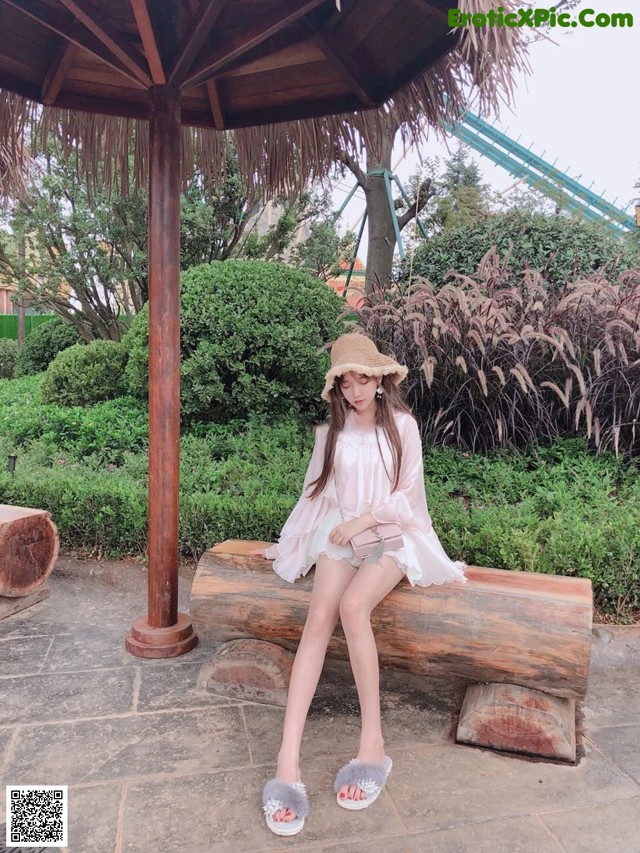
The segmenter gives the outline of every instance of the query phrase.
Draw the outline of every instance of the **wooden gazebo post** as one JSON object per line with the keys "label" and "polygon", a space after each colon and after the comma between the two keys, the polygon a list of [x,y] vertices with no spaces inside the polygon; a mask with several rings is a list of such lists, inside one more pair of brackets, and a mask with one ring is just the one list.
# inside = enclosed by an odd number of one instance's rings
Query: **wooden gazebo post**
{"label": "wooden gazebo post", "polygon": [[[498,92],[509,92],[514,68],[522,68],[523,43],[516,29],[450,27],[448,7],[458,7],[462,13],[482,13],[492,8],[492,0],[432,0],[408,3],[404,0],[349,0],[344,9],[337,0],[281,0],[261,3],[251,0],[103,0],[99,3],[71,0],[4,0],[0,5],[0,190],[23,185],[19,173],[25,154],[24,136],[32,127],[33,111],[25,103],[39,103],[60,112],[52,115],[91,171],[100,165],[96,141],[111,136],[99,131],[101,119],[82,119],[82,112],[150,121],[149,230],[149,399],[150,413],[149,459],[148,614],[135,620],[124,642],[133,655],[156,658],[180,655],[198,643],[188,617],[177,610],[178,561],[180,366],[179,325],[179,233],[181,126],[237,132],[235,143],[249,172],[264,170],[265,183],[282,186],[277,172],[292,170],[291,145],[311,154],[299,177],[319,175],[317,157],[330,159],[332,148],[350,150],[355,144],[350,130],[297,120],[355,112],[365,121],[364,113],[394,98],[393,119],[408,123],[419,136],[425,115],[433,125],[449,116],[439,92],[458,93],[461,69],[481,89],[486,102],[498,103]],[[216,163],[203,136],[197,142],[205,169]],[[129,169],[126,125],[120,148],[122,168]],[[446,69],[437,63],[460,44],[457,59]],[[266,143],[270,149],[282,145],[284,153],[264,163]],[[374,127],[389,113],[385,110],[372,117]],[[247,128],[271,126],[255,135]],[[500,58],[487,66],[486,55]]]}
{"label": "wooden gazebo post", "polygon": [[137,618],[125,639],[126,647],[133,655],[148,658],[172,657],[187,652],[198,643],[188,615],[177,611],[178,581],[179,468],[180,424],[180,239],[181,124],[180,117],[180,89],[169,85],[155,85],[149,91],[149,394],[149,488],[148,563],[148,615]]}

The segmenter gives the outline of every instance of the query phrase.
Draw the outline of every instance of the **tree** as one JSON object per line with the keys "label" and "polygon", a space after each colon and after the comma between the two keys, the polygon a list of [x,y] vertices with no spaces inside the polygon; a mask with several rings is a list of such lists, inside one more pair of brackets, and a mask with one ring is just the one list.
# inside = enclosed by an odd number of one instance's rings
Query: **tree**
{"label": "tree", "polygon": [[[393,202],[401,235],[408,225],[417,218],[427,233],[434,234],[464,225],[469,225],[488,215],[488,186],[481,182],[479,166],[470,158],[469,149],[460,145],[441,171],[439,158],[425,159],[422,170],[411,179],[405,189],[409,200],[398,193]],[[366,172],[354,158],[347,155],[342,156],[342,164],[350,170],[365,192],[368,222],[368,250],[365,290],[369,293],[376,281],[385,286],[393,277],[393,261],[396,236],[387,193],[384,170],[391,171],[391,157],[394,140],[389,133],[376,134],[375,143],[367,138],[366,129],[363,134],[367,168]],[[403,239],[404,248],[410,248],[414,242],[413,235]]]}
{"label": "tree", "polygon": [[499,212],[506,213],[510,211],[518,211],[522,213],[550,215],[559,214],[563,208],[563,200],[559,190],[557,200],[553,200],[529,185],[524,179],[520,179],[499,193],[492,194],[491,203],[492,212]]}
{"label": "tree", "polygon": [[[51,310],[76,327],[85,341],[100,338],[118,340],[148,299],[147,264],[147,190],[130,186],[126,194],[114,186],[110,194],[79,180],[74,161],[62,159],[48,151],[34,162],[28,194],[19,199],[4,222],[17,239],[5,239],[0,248],[0,268],[9,279],[15,281],[35,306]],[[247,222],[259,206],[248,198],[240,179],[235,151],[229,147],[224,178],[217,183],[195,172],[181,198],[181,268],[231,256],[239,242]],[[21,239],[27,249],[22,263],[13,248]]]}
{"label": "tree", "polygon": [[13,279],[35,307],[52,311],[77,328],[84,341],[100,338],[118,341],[128,319],[140,310],[147,297],[146,260],[146,201],[141,190],[132,190],[126,198],[114,198],[113,203],[99,190],[90,197],[86,185],[79,181],[72,165],[51,155],[37,161],[33,168],[29,190],[15,205],[6,223],[16,237],[25,247],[25,255],[22,263],[6,241],[0,254],[0,267],[7,278]]}
{"label": "tree", "polygon": [[290,250],[289,261],[291,265],[304,268],[325,282],[339,274],[353,253],[355,241],[355,233],[348,231],[342,236],[336,226],[336,215],[332,208],[332,199],[329,189],[314,192],[314,202],[311,207],[311,215],[306,222],[308,234],[306,239],[296,242]]}
{"label": "tree", "polygon": [[[429,197],[421,209],[417,217],[426,234],[434,235],[464,225],[475,223],[489,213],[489,187],[481,181],[479,166],[471,159],[469,148],[461,144],[453,155],[442,165],[439,157],[423,159],[423,169],[408,181],[408,190],[411,197],[415,198],[425,182],[430,188]],[[416,241],[412,238],[405,240],[405,249],[413,245]]]}
{"label": "tree", "polygon": [[[10,234],[0,237],[0,269],[35,306],[53,312],[75,327],[85,342],[98,338],[118,341],[148,299],[147,266],[147,191],[130,186],[128,193],[107,192],[80,181],[73,160],[64,160],[48,152],[34,163],[28,195],[22,196],[3,221]],[[302,223],[320,223],[328,218],[328,192],[293,193],[276,197],[276,221],[262,234],[258,234],[259,217],[268,204],[251,198],[243,186],[234,149],[228,148],[224,178],[217,181],[194,172],[181,198],[181,269],[232,257],[248,257],[256,259],[281,259]],[[25,246],[24,258],[18,251],[20,244]]]}
{"label": "tree", "polygon": [[431,219],[437,231],[444,231],[461,226],[473,224],[488,214],[487,199],[488,186],[481,182],[479,166],[470,158],[469,149],[460,145],[455,153],[446,163],[444,173],[437,183],[434,212]]}
{"label": "tree", "polygon": [[225,260],[233,255],[241,241],[248,223],[261,207],[257,202],[249,198],[240,176],[235,149],[231,147],[227,150],[225,175],[217,181],[196,173],[181,197],[181,268],[185,269],[204,263],[210,263],[215,260]]}
{"label": "tree", "polygon": [[339,275],[347,265],[353,253],[355,242],[355,233],[348,230],[342,237],[337,230],[333,218],[317,221],[311,225],[309,236],[306,241],[294,247],[291,253],[291,262],[296,266],[304,267],[325,282]]}
{"label": "tree", "polygon": [[[336,163],[352,172],[365,194],[368,223],[368,251],[365,289],[370,293],[376,281],[385,287],[392,277],[394,247],[396,237],[383,174],[391,172],[391,155],[398,132],[402,133],[404,143],[409,137],[415,144],[420,138],[414,126],[411,133],[407,132],[411,122],[396,119],[392,109],[382,119],[366,122],[355,114],[347,123],[359,138],[360,149],[365,151],[363,164],[353,152],[353,147],[337,152]],[[441,226],[437,230],[469,224],[487,213],[487,200],[485,188],[473,181],[477,166],[463,162],[460,177],[467,178],[451,189],[432,217],[433,224]],[[400,200],[394,200],[394,206],[399,213],[398,222],[400,233],[438,194],[438,187],[433,178],[426,177],[419,195],[410,195],[409,205]],[[549,25],[545,24],[524,33],[525,28],[512,29],[521,47],[542,38],[548,38]],[[462,114],[468,102],[466,93],[459,90],[454,99],[448,94],[448,104],[455,104],[455,113]],[[556,10],[566,12],[575,9],[582,0],[559,0],[553,5]],[[481,77],[489,70],[483,61],[474,66],[476,71],[483,69]],[[469,31],[474,40],[478,38],[480,30],[469,26]],[[480,104],[480,114],[486,114],[489,103]],[[485,48],[485,55],[497,55],[494,48]],[[504,87],[497,77],[494,81],[496,89]],[[525,6],[536,8],[535,2],[526,2]],[[482,89],[479,76],[475,83]],[[497,111],[497,101],[490,106]],[[449,115],[445,121],[451,121],[455,116]],[[488,35],[494,28],[486,27]],[[571,30],[564,29],[561,33],[568,34]],[[435,127],[442,122],[431,122]]]}
{"label": "tree", "polygon": [[[333,226],[323,230],[333,217],[330,209],[331,195],[329,189],[297,190],[277,194],[269,199],[257,200],[248,194],[241,177],[235,152],[233,148],[228,151],[226,172],[223,182],[204,181],[200,178],[191,182],[181,200],[181,268],[186,269],[204,263],[233,258],[243,258],[259,260],[288,260],[292,245],[296,245],[296,265],[306,265],[305,241],[298,241],[298,237],[305,225],[316,238],[320,232],[329,243],[335,230]],[[265,218],[275,220],[264,229]]]}
{"label": "tree", "polygon": [[[382,120],[377,126],[371,123],[361,122],[354,116],[352,122],[361,136],[365,162],[364,166],[347,150],[337,150],[338,165],[349,170],[365,193],[368,235],[368,248],[365,278],[365,292],[370,293],[377,284],[386,287],[392,278],[393,260],[396,235],[387,192],[387,178],[391,173],[391,159],[395,138],[402,125],[400,121]],[[394,200],[400,233],[412,221],[435,194],[436,190],[431,179],[427,178],[417,189],[416,194],[409,199],[408,205],[403,198]]]}
{"label": "tree", "polygon": [[[253,222],[249,225],[244,241],[236,253],[237,257],[265,260],[284,260],[291,245],[298,237],[304,226],[310,227],[326,217],[329,203],[329,192],[320,190],[298,192],[293,190],[287,194],[277,194],[268,202],[264,202],[254,215]],[[276,220],[261,232],[260,227],[269,205],[271,206],[271,215],[275,214]]]}
{"label": "tree", "polygon": [[[25,293],[34,306],[52,311],[75,327],[86,342],[98,338],[118,340],[131,317],[141,309],[147,298],[146,243],[146,198],[143,191],[132,189],[127,196],[114,195],[112,200],[100,190],[90,193],[86,184],[79,180],[73,163],[49,155],[38,158],[33,164],[28,192],[14,206],[5,221],[16,240],[5,239],[0,246],[0,268],[6,277],[18,284],[20,293]],[[21,242],[25,245],[24,260],[19,258],[13,247]]]}

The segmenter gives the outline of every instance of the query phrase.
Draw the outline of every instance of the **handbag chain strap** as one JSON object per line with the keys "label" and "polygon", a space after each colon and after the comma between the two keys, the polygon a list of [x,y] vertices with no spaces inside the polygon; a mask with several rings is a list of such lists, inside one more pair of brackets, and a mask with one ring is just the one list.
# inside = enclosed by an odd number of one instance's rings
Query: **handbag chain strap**
{"label": "handbag chain strap", "polygon": [[[336,473],[334,465],[333,477],[335,486],[339,509],[341,517],[343,523],[345,523],[345,519],[339,491]],[[375,537],[382,543],[384,540],[378,529],[377,523],[374,527],[368,528]]]}
{"label": "handbag chain strap", "polygon": [[333,476],[334,474],[334,481],[339,510],[343,524],[345,521],[345,519],[341,501],[340,498],[340,494],[338,488],[337,478],[334,464]]}
{"label": "handbag chain strap", "polygon": [[[364,562],[374,562],[380,558],[384,551],[384,539],[377,527],[369,528],[378,541],[375,549],[369,556],[364,558]],[[335,467],[334,465],[334,480],[339,509],[343,524],[345,521],[344,514],[340,497]]]}
{"label": "handbag chain strap", "polygon": [[[333,476],[340,514],[343,523],[345,523],[345,519],[338,486],[335,462],[334,458]],[[378,428],[376,424],[375,431],[376,439],[381,459],[386,472],[388,477],[389,476],[386,470],[386,466],[380,445],[378,434]],[[369,528],[380,541],[384,541],[377,528],[377,524],[375,527]]]}

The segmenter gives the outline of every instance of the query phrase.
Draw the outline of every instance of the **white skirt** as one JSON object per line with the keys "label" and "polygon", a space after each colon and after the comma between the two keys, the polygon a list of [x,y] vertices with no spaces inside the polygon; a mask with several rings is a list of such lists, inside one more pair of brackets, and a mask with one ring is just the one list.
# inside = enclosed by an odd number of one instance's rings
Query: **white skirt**
{"label": "white skirt", "polygon": [[[450,560],[443,548],[433,528],[427,533],[416,529],[403,531],[403,548],[384,552],[394,559],[409,581],[411,585],[428,586],[432,584],[438,585],[450,581],[465,583],[464,569],[467,564],[463,562]],[[334,560],[344,560],[356,569],[362,564],[363,559],[355,556],[351,545],[339,546],[329,541],[329,533],[343,521],[338,507],[334,507],[324,517],[308,537],[305,552],[304,569],[300,574],[306,574],[310,567],[315,564],[319,556],[323,554]]]}

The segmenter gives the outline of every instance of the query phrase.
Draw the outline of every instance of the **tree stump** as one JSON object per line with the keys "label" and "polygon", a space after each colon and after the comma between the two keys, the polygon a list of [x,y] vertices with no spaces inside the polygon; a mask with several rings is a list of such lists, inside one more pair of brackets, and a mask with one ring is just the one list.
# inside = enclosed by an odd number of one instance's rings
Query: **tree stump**
{"label": "tree stump", "polygon": [[468,686],[461,710],[456,737],[457,742],[521,753],[575,763],[576,759],[575,700],[550,695],[541,691],[517,685],[489,683]]}
{"label": "tree stump", "polygon": [[[30,607],[48,597],[50,593],[49,588],[45,585],[40,587],[33,592],[23,596],[17,597],[10,597],[0,596],[0,620],[4,619]],[[0,847],[0,853],[2,853],[2,849]]]}
{"label": "tree stump", "polygon": [[211,659],[201,668],[197,683],[199,687],[234,698],[285,706],[289,681],[294,658],[294,654],[273,643],[248,639],[231,641],[222,645]]}
{"label": "tree stump", "polygon": [[0,596],[16,597],[29,595],[42,584],[53,570],[58,555],[59,543],[56,527],[52,521],[49,512],[44,510],[6,505],[0,505]]}

